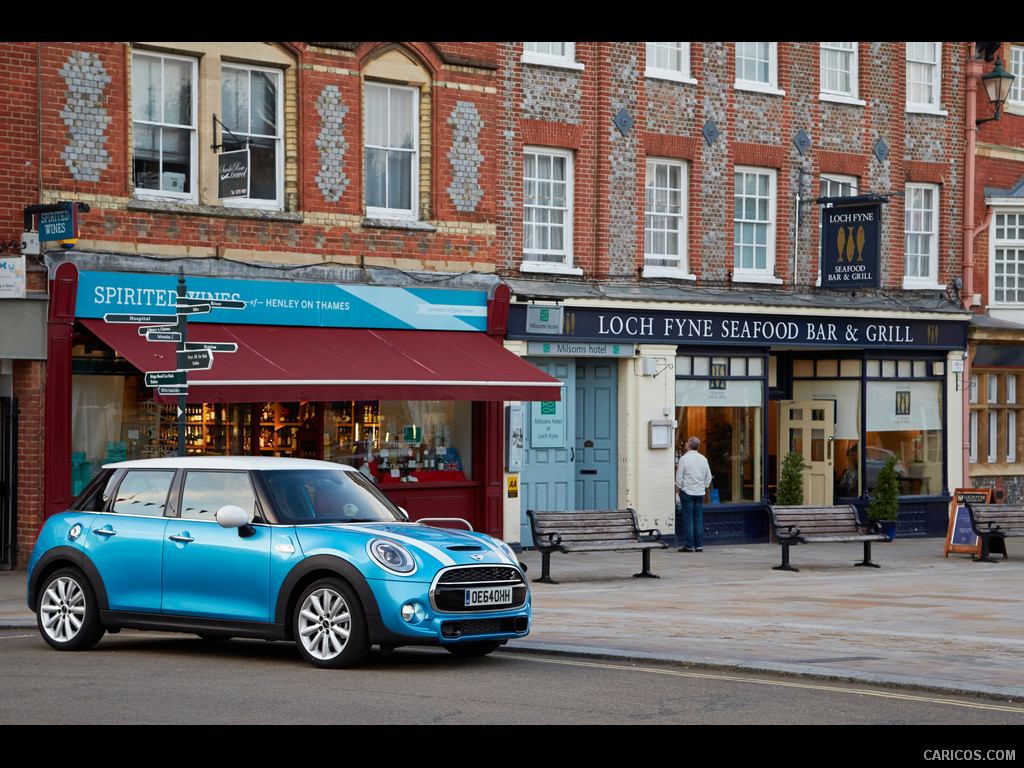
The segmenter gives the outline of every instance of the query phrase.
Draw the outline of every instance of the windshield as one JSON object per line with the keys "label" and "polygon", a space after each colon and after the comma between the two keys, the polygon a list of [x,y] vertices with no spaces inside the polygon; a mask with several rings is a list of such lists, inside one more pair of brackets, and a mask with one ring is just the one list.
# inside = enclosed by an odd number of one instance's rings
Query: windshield
{"label": "windshield", "polygon": [[331,469],[269,470],[260,472],[271,495],[280,523],[305,524],[345,522],[401,522],[403,518],[396,506],[385,497],[361,474]]}

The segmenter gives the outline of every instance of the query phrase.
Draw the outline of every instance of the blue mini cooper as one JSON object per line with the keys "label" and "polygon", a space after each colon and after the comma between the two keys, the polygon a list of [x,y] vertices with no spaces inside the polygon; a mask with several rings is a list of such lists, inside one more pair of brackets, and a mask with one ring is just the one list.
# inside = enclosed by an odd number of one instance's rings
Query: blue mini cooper
{"label": "blue mini cooper", "polygon": [[362,474],[348,467],[321,461],[254,457],[196,457],[131,461],[107,465],[64,512],[48,519],[41,530],[29,564],[27,598],[44,640],[58,650],[90,649],[105,632],[129,628],[188,632],[212,639],[247,637],[295,641],[301,655],[316,667],[339,668],[359,664],[374,644],[386,649],[412,644],[440,645],[457,656],[481,656],[530,630],[530,593],[512,548],[486,535],[414,524]]}

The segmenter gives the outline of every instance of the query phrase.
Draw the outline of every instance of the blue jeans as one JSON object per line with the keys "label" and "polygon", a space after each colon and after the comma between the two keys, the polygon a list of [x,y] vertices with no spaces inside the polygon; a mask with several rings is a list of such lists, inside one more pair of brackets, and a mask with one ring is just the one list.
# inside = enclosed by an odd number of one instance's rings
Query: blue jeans
{"label": "blue jeans", "polygon": [[703,549],[703,495],[691,495],[680,492],[680,497],[682,517],[682,531],[683,547],[693,549]]}

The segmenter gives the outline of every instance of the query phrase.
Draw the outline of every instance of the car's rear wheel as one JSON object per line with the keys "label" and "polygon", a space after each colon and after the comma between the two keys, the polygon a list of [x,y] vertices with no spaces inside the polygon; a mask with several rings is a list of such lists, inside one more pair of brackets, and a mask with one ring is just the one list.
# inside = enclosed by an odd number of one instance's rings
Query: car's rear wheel
{"label": "car's rear wheel", "polygon": [[475,642],[449,644],[444,646],[450,653],[458,657],[467,658],[475,658],[484,656],[491,653],[501,646],[501,642],[497,641],[481,641]]}
{"label": "car's rear wheel", "polygon": [[350,586],[342,580],[331,578],[313,583],[302,592],[296,607],[293,626],[295,638],[301,655],[314,666],[325,668],[344,668],[359,664],[366,656],[369,650],[368,635],[364,613],[358,598]]}
{"label": "car's rear wheel", "polygon": [[47,581],[42,591],[37,612],[37,623],[44,640],[55,649],[66,651],[85,650],[95,645],[103,634],[104,630],[99,620],[99,611],[92,587],[82,573],[73,567],[56,571]]}

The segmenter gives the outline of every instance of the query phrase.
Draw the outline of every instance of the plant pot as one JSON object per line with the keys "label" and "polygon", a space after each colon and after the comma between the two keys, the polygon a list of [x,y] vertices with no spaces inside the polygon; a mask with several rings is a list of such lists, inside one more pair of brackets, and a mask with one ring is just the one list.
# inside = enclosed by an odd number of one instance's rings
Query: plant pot
{"label": "plant pot", "polygon": [[887,536],[889,541],[893,541],[896,535],[897,529],[897,521],[881,521],[877,524],[880,526],[881,533]]}

